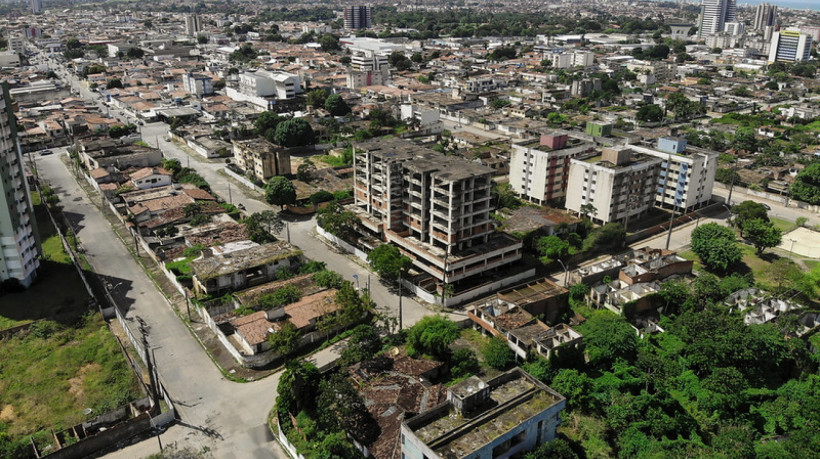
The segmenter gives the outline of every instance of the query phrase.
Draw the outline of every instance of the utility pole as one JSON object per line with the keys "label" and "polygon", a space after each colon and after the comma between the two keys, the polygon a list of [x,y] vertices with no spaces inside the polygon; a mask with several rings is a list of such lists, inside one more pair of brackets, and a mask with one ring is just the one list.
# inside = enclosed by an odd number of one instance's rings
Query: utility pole
{"label": "utility pole", "polygon": [[290,223],[286,222],[286,228],[287,240],[290,245],[291,242],[291,238],[289,228],[289,224]]}
{"label": "utility pole", "polygon": [[403,330],[403,322],[402,299],[402,272],[400,269],[399,276],[399,292],[398,313],[398,317],[399,331]]}
{"label": "utility pole", "polygon": [[675,205],[672,210],[669,223],[669,228],[667,236],[666,245],[666,250],[669,250],[670,245],[673,226],[673,224],[677,209],[677,205]]}
{"label": "utility pole", "polygon": [[733,189],[735,182],[735,178],[737,174],[738,159],[736,158],[735,157],[734,165],[732,169],[732,173],[731,178],[729,191],[726,204],[730,207],[732,206],[731,201],[733,190]]}
{"label": "utility pole", "polygon": [[231,185],[229,181],[228,185],[229,199],[229,204],[232,204],[232,198]]}

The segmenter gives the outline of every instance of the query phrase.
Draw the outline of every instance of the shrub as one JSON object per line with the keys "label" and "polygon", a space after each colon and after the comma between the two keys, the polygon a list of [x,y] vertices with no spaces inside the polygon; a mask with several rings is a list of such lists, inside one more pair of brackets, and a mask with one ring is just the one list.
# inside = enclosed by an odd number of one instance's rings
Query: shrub
{"label": "shrub", "polygon": [[512,366],[515,362],[515,355],[508,345],[506,340],[501,337],[494,337],[482,347],[482,354],[487,365],[498,370],[504,370]]}

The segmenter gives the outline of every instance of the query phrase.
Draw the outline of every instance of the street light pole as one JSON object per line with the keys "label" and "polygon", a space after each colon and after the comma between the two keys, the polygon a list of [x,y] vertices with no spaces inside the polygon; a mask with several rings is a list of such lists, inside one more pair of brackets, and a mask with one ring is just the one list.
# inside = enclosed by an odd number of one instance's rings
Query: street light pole
{"label": "street light pole", "polygon": [[677,209],[677,205],[675,205],[672,210],[671,216],[670,217],[669,226],[665,248],[668,250],[670,245],[673,226],[673,224],[675,216]]}
{"label": "street light pole", "polygon": [[403,330],[403,322],[402,299],[402,272],[400,269],[399,274],[399,292],[398,313],[398,317],[399,331]]}
{"label": "street light pole", "polygon": [[790,261],[793,261],[793,247],[796,241],[795,239],[789,239],[791,242],[789,254],[789,257]]}

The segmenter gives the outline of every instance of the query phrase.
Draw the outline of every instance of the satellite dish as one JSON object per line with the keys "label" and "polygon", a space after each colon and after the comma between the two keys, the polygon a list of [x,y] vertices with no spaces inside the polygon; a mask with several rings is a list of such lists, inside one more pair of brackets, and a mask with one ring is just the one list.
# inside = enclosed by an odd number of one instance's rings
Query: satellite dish
{"label": "satellite dish", "polygon": [[90,408],[86,408],[83,410],[83,414],[87,416],[93,413],[93,409]]}

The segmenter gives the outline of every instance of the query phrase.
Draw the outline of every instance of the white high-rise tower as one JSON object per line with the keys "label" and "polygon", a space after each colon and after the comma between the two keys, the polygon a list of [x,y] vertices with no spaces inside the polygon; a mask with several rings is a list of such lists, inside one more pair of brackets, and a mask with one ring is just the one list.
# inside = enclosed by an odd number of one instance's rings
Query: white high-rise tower
{"label": "white high-rise tower", "polygon": [[698,33],[698,37],[703,37],[724,31],[725,23],[736,21],[736,0],[702,0],[701,16]]}
{"label": "white high-rise tower", "polygon": [[39,265],[39,244],[36,236],[37,232],[32,202],[27,187],[22,155],[17,136],[17,130],[12,107],[8,83],[4,81],[0,83],[0,168],[0,224],[0,281],[15,278],[27,288],[36,277],[36,270]]}

